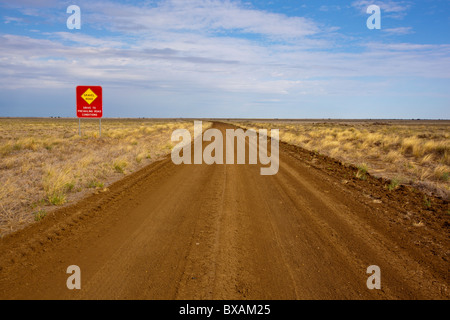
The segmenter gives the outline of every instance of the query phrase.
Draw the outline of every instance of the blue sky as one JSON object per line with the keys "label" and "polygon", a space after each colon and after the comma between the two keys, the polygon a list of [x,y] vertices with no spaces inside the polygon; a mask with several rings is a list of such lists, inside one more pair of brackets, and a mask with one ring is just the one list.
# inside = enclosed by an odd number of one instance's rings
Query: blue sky
{"label": "blue sky", "polygon": [[[208,117],[271,118],[405,118],[450,119],[450,0],[411,1],[407,0],[351,0],[347,1],[293,0],[281,1],[189,0],[135,1],[110,1],[0,0],[0,116],[75,116],[75,88],[79,85],[101,85],[103,89],[104,117]],[[369,30],[366,25],[368,6],[373,4],[381,7],[381,30]],[[69,30],[66,25],[69,15],[66,10],[69,5],[78,5],[81,10],[81,30]]]}

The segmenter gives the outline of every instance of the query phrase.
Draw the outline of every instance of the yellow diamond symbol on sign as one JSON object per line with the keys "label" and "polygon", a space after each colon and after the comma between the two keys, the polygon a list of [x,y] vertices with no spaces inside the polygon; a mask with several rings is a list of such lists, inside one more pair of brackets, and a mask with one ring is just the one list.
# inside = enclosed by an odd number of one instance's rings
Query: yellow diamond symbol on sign
{"label": "yellow diamond symbol on sign", "polygon": [[97,97],[97,96],[90,88],[84,93],[83,93],[81,97],[90,105]]}

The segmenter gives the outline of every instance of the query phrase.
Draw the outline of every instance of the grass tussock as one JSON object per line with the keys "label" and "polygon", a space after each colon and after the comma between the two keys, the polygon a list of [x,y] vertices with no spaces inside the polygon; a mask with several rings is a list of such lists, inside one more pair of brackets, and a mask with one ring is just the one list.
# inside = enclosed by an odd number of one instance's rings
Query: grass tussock
{"label": "grass tussock", "polygon": [[63,168],[48,167],[44,169],[44,174],[42,184],[46,196],[46,200],[52,205],[63,205],[66,201],[66,196],[68,192],[72,191],[74,187],[74,183],[70,168],[61,169]]}
{"label": "grass tussock", "polygon": [[366,180],[367,178],[368,169],[368,165],[364,163],[357,166],[358,170],[355,175],[356,175],[357,178],[361,180]]}
{"label": "grass tussock", "polygon": [[113,165],[112,165],[115,171],[115,172],[124,174],[125,173],[125,169],[128,165],[128,162],[124,159],[120,159],[113,161]]}

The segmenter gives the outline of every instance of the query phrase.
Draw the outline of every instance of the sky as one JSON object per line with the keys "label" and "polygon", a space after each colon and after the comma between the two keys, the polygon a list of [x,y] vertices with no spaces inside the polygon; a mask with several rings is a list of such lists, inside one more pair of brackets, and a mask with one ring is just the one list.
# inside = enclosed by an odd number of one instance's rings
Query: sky
{"label": "sky", "polygon": [[[46,117],[51,116],[76,117],[76,85],[103,86],[103,117],[261,118],[450,119],[450,0],[383,0],[355,0],[343,1],[299,0],[270,1],[210,0],[111,1],[0,0],[0,117]],[[366,9],[372,4],[380,7],[381,29],[369,29],[366,24],[371,15]],[[67,21],[73,12],[67,13],[69,5],[77,5],[80,9],[81,29],[68,29]]]}

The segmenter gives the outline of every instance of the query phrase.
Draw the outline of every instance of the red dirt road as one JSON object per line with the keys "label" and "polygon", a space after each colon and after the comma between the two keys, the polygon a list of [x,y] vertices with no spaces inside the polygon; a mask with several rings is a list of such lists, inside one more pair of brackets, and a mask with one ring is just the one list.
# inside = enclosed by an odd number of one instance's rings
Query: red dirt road
{"label": "red dirt road", "polygon": [[[109,187],[109,191],[93,195],[78,203],[49,215],[43,220],[0,241],[0,299],[449,299],[449,231],[448,202],[433,198],[433,211],[420,208],[419,199],[424,196],[405,189],[389,193],[375,177],[363,182],[351,176],[352,169],[331,160],[285,144],[280,144],[280,170],[276,176],[261,176],[259,165],[174,165],[169,157],[128,176]],[[381,268],[381,290],[368,290],[366,268],[375,264]],[[68,290],[66,268],[77,264],[81,270],[81,290]],[[223,130],[228,126],[217,122],[214,127]],[[425,226],[413,226],[421,220]]]}

